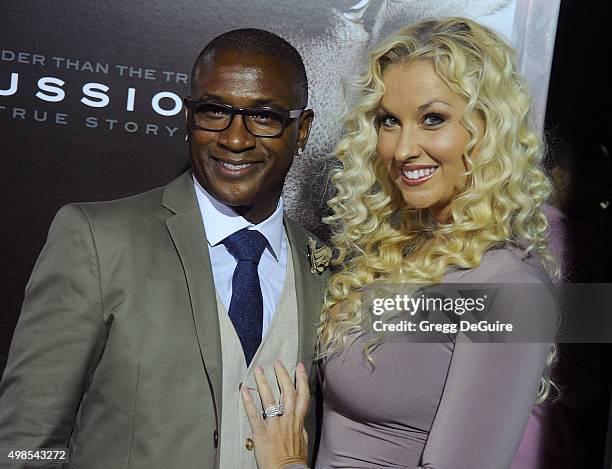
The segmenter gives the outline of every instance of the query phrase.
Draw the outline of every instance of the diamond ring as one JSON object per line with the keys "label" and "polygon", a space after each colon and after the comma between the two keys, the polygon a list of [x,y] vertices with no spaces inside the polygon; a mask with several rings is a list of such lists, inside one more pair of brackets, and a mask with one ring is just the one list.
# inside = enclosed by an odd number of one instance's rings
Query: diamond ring
{"label": "diamond ring", "polygon": [[263,413],[263,418],[272,417],[282,416],[284,413],[284,407],[280,403],[277,405],[273,405],[265,409]]}

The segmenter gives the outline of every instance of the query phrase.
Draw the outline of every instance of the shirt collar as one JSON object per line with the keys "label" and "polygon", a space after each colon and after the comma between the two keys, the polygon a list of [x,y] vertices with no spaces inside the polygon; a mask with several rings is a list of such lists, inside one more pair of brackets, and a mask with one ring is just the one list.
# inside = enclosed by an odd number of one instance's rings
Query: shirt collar
{"label": "shirt collar", "polygon": [[208,243],[211,247],[217,245],[227,237],[243,228],[254,229],[266,237],[273,256],[278,260],[280,254],[283,229],[283,205],[282,198],[279,199],[276,209],[272,215],[259,224],[253,224],[241,216],[232,208],[217,200],[204,189],[193,175],[193,181],[198,203],[201,213]]}

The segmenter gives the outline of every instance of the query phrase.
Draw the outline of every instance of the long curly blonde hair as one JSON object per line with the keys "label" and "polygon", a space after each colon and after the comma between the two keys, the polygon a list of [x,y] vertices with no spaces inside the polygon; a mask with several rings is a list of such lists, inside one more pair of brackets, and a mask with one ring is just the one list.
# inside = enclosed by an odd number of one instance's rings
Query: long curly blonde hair
{"label": "long curly blonde hair", "polygon": [[[515,52],[503,39],[491,30],[465,18],[454,17],[445,19],[420,21],[397,32],[373,50],[367,69],[351,84],[357,95],[355,103],[345,116],[346,132],[335,150],[340,166],[331,174],[337,193],[328,203],[334,214],[324,219],[332,228],[332,241],[337,251],[334,263],[343,268],[330,280],[321,316],[318,358],[328,357],[343,349],[353,334],[363,332],[364,319],[354,304],[352,293],[378,280],[418,283],[438,283],[451,267],[470,269],[477,267],[487,249],[510,243],[539,258],[552,277],[558,276],[558,267],[548,248],[547,234],[548,223],[540,208],[551,194],[551,185],[540,167],[544,152],[541,140],[531,128],[528,115],[529,97],[525,80],[516,71]],[[467,183],[454,197],[450,206],[451,217],[447,222],[436,223],[427,211],[409,208],[376,155],[377,133],[376,113],[384,93],[383,73],[391,65],[424,61],[431,61],[438,76],[456,93],[465,98],[467,105],[461,122],[472,136],[463,154],[467,170]],[[478,114],[484,123],[484,133],[480,134],[477,125],[469,115]],[[380,341],[376,338],[363,350],[367,355]],[[547,393],[549,380],[543,379],[541,395]],[[478,158],[470,157],[478,143]]]}

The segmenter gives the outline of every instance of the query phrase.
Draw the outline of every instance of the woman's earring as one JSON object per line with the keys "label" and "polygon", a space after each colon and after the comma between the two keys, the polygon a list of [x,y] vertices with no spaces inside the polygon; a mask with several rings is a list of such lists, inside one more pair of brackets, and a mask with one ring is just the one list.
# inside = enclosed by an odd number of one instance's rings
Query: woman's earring
{"label": "woman's earring", "polygon": [[189,135],[187,132],[185,135],[185,141],[186,143],[189,139]]}
{"label": "woman's earring", "polygon": [[296,154],[298,155],[302,155],[303,151],[303,149],[302,148],[298,148]]}

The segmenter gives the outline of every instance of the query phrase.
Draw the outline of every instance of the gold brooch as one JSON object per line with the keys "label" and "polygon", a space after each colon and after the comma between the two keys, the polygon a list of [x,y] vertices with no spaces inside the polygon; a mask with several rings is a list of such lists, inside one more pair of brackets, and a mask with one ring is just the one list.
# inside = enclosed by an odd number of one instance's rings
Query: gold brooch
{"label": "gold brooch", "polygon": [[328,246],[324,245],[317,247],[317,243],[315,239],[309,238],[308,242],[308,246],[309,256],[311,267],[311,273],[322,273],[328,266],[333,254],[332,250]]}

